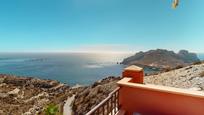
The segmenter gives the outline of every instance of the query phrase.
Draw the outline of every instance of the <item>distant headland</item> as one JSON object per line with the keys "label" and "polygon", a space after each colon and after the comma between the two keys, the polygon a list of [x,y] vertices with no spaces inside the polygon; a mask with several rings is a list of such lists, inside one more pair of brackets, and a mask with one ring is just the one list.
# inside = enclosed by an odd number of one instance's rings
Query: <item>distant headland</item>
{"label": "distant headland", "polygon": [[193,63],[198,62],[200,61],[196,53],[192,53],[186,50],[181,50],[177,53],[163,49],[157,49],[155,50],[150,50],[146,52],[142,52],[142,51],[139,52],[134,55],[124,59],[121,64],[128,65],[132,65],[147,66],[161,68],[174,68],[180,66],[186,66]]}

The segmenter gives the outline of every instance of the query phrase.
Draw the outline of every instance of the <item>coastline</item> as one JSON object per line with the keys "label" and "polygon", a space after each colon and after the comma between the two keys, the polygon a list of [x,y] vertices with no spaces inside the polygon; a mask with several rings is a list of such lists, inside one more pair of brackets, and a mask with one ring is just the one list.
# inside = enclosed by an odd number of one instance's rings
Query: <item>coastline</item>
{"label": "coastline", "polygon": [[[117,82],[122,78],[118,77],[110,76],[100,80],[96,81],[90,85],[86,86],[76,85],[71,87],[66,84],[61,83],[55,80],[47,80],[35,78],[15,76],[0,74],[0,113],[12,113],[16,115],[20,115],[24,112],[24,115],[32,115],[36,114],[43,115],[44,113],[44,109],[50,104],[55,103],[59,108],[59,112],[61,113],[65,112],[65,113],[80,114],[84,114],[99,103],[108,96],[108,94],[114,90],[117,86]],[[171,70],[167,72],[159,73],[155,75],[151,75],[144,77],[144,84],[151,84],[168,86],[187,89],[191,90],[204,91],[204,63],[197,64],[188,66],[178,69]],[[64,110],[64,108],[67,108],[66,113]]]}

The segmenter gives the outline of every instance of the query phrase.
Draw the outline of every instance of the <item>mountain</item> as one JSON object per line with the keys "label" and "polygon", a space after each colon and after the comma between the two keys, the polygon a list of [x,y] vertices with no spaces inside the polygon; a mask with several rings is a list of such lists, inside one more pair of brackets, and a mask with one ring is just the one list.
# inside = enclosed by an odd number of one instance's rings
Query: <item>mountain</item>
{"label": "mountain", "polygon": [[185,66],[190,64],[196,62],[200,61],[195,53],[191,53],[186,50],[181,50],[177,53],[175,53],[175,52],[162,49],[158,49],[156,50],[152,50],[145,52],[139,52],[134,55],[127,58],[122,61],[122,64],[127,65],[138,65],[149,66],[161,68],[174,68],[178,66]]}

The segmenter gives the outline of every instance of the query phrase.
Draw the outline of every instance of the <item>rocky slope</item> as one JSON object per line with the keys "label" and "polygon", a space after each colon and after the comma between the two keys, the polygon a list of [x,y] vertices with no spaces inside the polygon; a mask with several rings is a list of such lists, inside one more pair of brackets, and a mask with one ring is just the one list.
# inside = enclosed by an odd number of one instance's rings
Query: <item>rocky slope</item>
{"label": "rocky slope", "polygon": [[34,78],[27,77],[23,77],[8,75],[0,74],[0,115],[37,115],[35,114],[41,115],[45,115],[44,111],[47,106],[51,104],[54,104],[58,106],[59,110],[59,114],[62,114],[63,110],[63,107],[65,107],[65,102],[69,99],[74,96],[74,100],[71,105],[73,115],[83,115],[96,105],[102,101],[103,99],[107,97],[109,93],[117,87],[116,82],[121,78],[117,77],[108,77],[102,80],[98,81],[93,84],[89,86],[84,86],[70,87],[65,84],[63,84],[53,80],[45,80]]}
{"label": "rocky slope", "polygon": [[113,91],[117,86],[116,82],[120,80],[122,78],[118,77],[109,77],[99,81],[95,82],[93,85],[86,87],[81,91],[80,91],[76,94],[75,99],[72,105],[73,113],[73,115],[83,115],[89,111],[98,104],[109,95],[109,93]]}
{"label": "rocky slope", "polygon": [[60,107],[59,108],[63,107],[64,102],[67,98],[68,96],[72,95],[70,91],[70,88],[66,85],[53,80],[44,80],[33,78],[23,77],[19,77],[8,75],[0,74],[0,115],[37,115],[35,114],[44,115],[43,110],[48,104],[52,103],[56,104]]}
{"label": "rocky slope", "polygon": [[161,68],[174,68],[178,66],[185,66],[190,64],[194,62],[200,61],[195,53],[189,53],[188,51],[184,50],[182,50],[177,53],[175,53],[172,51],[165,50],[161,49],[156,49],[158,50],[152,50],[145,52],[140,52],[123,60],[122,64],[129,65],[140,65],[151,66]]}
{"label": "rocky slope", "polygon": [[167,72],[162,73],[157,75],[146,76],[145,79],[145,83],[150,84],[162,85],[167,86],[175,87],[180,88],[184,88],[188,89],[204,91],[204,63],[201,64],[193,65],[192,65],[182,68],[174,70]]}

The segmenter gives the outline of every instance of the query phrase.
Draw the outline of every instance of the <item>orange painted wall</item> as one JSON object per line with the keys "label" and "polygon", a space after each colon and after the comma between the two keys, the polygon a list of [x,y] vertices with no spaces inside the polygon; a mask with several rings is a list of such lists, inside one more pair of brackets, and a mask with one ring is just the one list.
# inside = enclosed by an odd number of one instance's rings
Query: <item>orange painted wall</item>
{"label": "orange painted wall", "polygon": [[127,114],[128,115],[132,115],[133,113],[134,112],[138,112],[142,114],[140,115],[204,115],[204,98],[201,98],[195,97],[179,94],[175,94],[164,92],[146,89],[136,88],[134,88],[126,86],[121,86],[121,88],[119,92],[119,98],[121,106],[123,110],[126,110]]}
{"label": "orange painted wall", "polygon": [[133,78],[132,81],[132,82],[137,83],[141,83],[142,85],[144,77],[144,72],[142,71],[135,71],[129,70],[125,70],[124,72],[123,70],[122,76],[125,77],[129,77]]}

